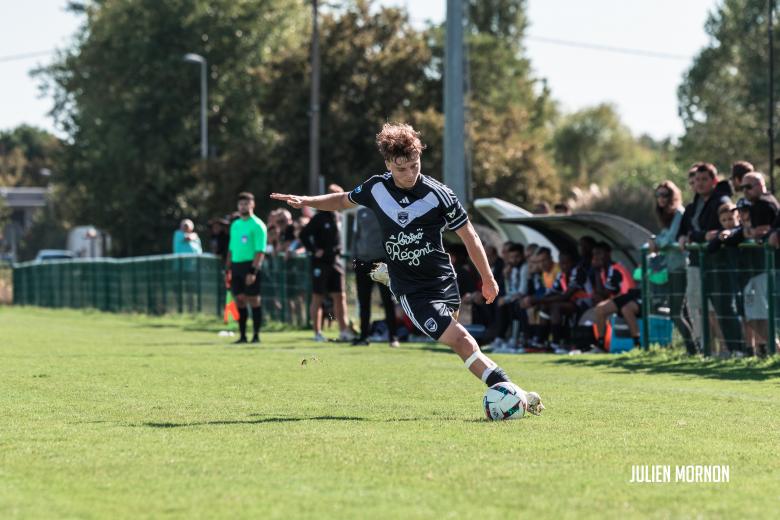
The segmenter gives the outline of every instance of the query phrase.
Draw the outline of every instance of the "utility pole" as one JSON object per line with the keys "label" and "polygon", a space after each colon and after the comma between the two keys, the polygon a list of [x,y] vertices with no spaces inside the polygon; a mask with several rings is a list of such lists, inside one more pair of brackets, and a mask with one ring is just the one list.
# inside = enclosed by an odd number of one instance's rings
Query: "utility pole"
{"label": "utility pole", "polygon": [[445,184],[451,188],[465,207],[470,203],[470,192],[466,177],[465,163],[466,159],[465,155],[464,54],[463,25],[464,27],[463,0],[447,0],[445,62],[444,93],[444,106],[445,118],[443,176]]}
{"label": "utility pole", "polygon": [[208,138],[207,115],[207,100],[208,96],[207,87],[207,61],[203,56],[193,53],[187,53],[183,59],[188,62],[200,64],[201,74],[201,108],[200,112],[201,120],[201,159],[208,159]]}
{"label": "utility pole", "polygon": [[320,162],[320,61],[318,19],[318,0],[312,0],[312,13],[313,17],[312,28],[311,55],[311,83],[310,106],[309,114],[310,118],[310,159],[309,182],[309,194],[314,195],[319,194]]}
{"label": "utility pole", "polygon": [[775,160],[774,153],[774,149],[775,131],[774,127],[775,115],[774,86],[774,60],[773,27],[773,17],[775,4],[775,0],[768,0],[768,43],[769,71],[768,86],[769,90],[768,103],[768,128],[767,132],[769,141],[769,153],[768,174],[770,182],[770,190],[774,195],[775,191],[774,172],[773,174]]}

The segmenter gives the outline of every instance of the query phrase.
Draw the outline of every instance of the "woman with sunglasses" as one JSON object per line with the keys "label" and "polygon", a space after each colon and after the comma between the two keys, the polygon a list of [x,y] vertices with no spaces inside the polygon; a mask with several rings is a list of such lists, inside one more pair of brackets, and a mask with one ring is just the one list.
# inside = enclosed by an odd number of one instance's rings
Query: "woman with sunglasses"
{"label": "woman with sunglasses", "polygon": [[663,254],[668,274],[668,283],[661,285],[654,286],[658,292],[665,295],[670,308],[670,313],[675,325],[685,342],[688,352],[695,352],[689,321],[684,315],[685,309],[683,305],[686,286],[686,264],[684,255],[677,243],[677,236],[683,219],[684,211],[681,191],[674,182],[667,180],[658,184],[655,189],[655,212],[661,229],[655,237],[649,241],[648,245],[651,252],[655,254]]}

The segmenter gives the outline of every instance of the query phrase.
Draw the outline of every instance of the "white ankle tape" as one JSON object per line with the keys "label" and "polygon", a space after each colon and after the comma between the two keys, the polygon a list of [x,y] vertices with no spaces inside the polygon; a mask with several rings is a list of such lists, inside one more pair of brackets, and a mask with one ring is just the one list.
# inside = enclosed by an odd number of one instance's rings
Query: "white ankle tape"
{"label": "white ankle tape", "polygon": [[486,383],[488,378],[490,374],[494,369],[496,367],[487,367],[483,372],[481,376],[482,383]]}
{"label": "white ankle tape", "polygon": [[467,358],[464,363],[467,369],[470,369],[470,366],[478,359],[484,356],[480,350],[476,350],[476,351],[472,353],[472,355]]}

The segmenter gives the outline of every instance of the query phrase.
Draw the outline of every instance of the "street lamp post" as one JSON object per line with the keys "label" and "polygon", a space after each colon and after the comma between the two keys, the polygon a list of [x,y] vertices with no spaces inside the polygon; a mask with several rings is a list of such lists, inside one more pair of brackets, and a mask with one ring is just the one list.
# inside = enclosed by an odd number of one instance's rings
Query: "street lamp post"
{"label": "street lamp post", "polygon": [[201,159],[208,159],[208,138],[207,115],[207,60],[201,55],[193,53],[186,53],[183,58],[186,62],[200,64],[201,68]]}
{"label": "street lamp post", "polygon": [[774,66],[773,17],[775,5],[775,0],[768,0],[768,58],[769,62],[768,79],[768,127],[767,131],[769,144],[769,148],[768,152],[769,156],[768,171],[770,183],[770,191],[774,194],[775,190],[774,171],[774,149],[775,131],[774,122],[775,118],[774,83]]}
{"label": "street lamp post", "polygon": [[312,17],[311,64],[311,84],[309,117],[310,115],[310,129],[309,192],[312,196],[319,194],[320,174],[320,78],[320,60],[318,14],[318,0],[312,0]]}

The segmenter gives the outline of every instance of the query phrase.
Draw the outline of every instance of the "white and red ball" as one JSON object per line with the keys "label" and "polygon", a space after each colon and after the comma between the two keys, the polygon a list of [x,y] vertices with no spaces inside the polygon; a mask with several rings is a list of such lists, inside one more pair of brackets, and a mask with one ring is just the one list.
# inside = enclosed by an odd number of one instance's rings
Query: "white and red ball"
{"label": "white and red ball", "polygon": [[513,383],[509,382],[500,382],[488,388],[485,393],[483,399],[483,406],[487,419],[495,421],[521,418],[525,414],[525,410],[527,406],[526,394],[522,389]]}

